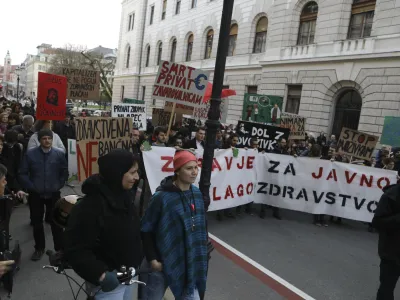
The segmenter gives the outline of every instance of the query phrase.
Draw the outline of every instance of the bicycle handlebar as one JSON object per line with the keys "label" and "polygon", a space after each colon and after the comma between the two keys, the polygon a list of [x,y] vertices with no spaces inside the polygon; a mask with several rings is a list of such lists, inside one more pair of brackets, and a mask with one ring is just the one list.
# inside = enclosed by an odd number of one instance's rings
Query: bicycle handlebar
{"label": "bicycle handlebar", "polygon": [[[139,275],[153,272],[153,269],[136,269],[132,267],[127,269],[125,266],[121,266],[120,270],[116,272],[117,277],[121,284],[127,285],[131,285],[135,283],[140,284],[146,285],[145,283],[135,280],[134,278]],[[53,269],[53,271],[59,274],[65,273],[65,269],[72,269],[70,265],[66,262],[61,252],[54,253],[53,251],[47,249],[46,254],[48,256],[50,265],[43,266],[43,269],[47,268],[49,269]]]}

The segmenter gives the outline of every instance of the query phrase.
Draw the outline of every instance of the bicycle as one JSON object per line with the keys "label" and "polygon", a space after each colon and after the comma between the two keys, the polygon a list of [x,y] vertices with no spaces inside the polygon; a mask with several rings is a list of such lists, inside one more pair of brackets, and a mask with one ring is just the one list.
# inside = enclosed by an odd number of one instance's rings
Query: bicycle
{"label": "bicycle", "polygon": [[[66,273],[66,270],[72,270],[71,266],[66,262],[61,252],[54,253],[53,251],[49,250],[45,252],[49,259],[49,265],[43,266],[43,269],[52,269],[55,273],[63,275],[67,278],[74,300],[77,300],[81,290],[87,295],[87,300],[95,300],[95,296],[101,289],[92,295],[82,287],[87,283],[85,282],[80,284],[73,278]],[[128,270],[125,266],[121,266],[119,272],[116,273],[117,277],[121,284],[126,285],[138,284],[139,285],[147,285],[143,282],[135,279],[134,278],[139,275],[153,272],[151,269],[147,270],[137,270],[131,266]],[[71,280],[80,288],[75,296],[75,294],[71,284]]]}

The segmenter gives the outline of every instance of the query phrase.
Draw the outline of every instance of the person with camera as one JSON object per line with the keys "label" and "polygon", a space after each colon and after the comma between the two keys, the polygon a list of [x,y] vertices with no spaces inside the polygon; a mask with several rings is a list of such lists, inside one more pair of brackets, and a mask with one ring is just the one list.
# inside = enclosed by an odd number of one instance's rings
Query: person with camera
{"label": "person with camera", "polygon": [[82,186],[82,191],[85,195],[74,206],[69,216],[64,235],[65,246],[64,251],[65,258],[75,272],[87,282],[87,289],[96,300],[106,299],[111,300],[131,300],[136,290],[137,285],[121,285],[117,277],[116,271],[124,265],[127,269],[131,267],[137,269],[140,265],[143,258],[140,231],[140,220],[133,203],[135,194],[134,186],[139,180],[139,158],[126,150],[116,149],[98,159],[99,173],[91,176],[85,180]]}
{"label": "person with camera", "polygon": [[[5,197],[7,193],[7,182],[6,177],[7,173],[7,169],[4,165],[0,164],[0,201],[10,201]],[[1,277],[9,271],[14,263],[16,263],[12,260],[9,260],[5,261],[0,261],[0,277]],[[8,230],[8,224],[4,224],[4,222],[7,222],[7,216],[8,212],[3,210],[7,207],[7,205],[0,205],[2,211],[0,211],[1,216],[0,229],[3,230]]]}

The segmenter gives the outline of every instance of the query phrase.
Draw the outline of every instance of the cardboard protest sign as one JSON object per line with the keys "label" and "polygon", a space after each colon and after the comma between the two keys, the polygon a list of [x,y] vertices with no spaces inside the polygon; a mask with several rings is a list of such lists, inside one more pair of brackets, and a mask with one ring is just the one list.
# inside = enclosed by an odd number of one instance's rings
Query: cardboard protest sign
{"label": "cardboard protest sign", "polygon": [[[194,107],[189,106],[180,104],[176,104],[175,111],[175,113],[183,115],[192,115],[194,110]],[[173,105],[174,103],[167,101],[165,101],[164,111],[167,112],[172,112]]]}
{"label": "cardboard protest sign", "polygon": [[239,121],[238,124],[238,131],[236,132],[239,136],[239,140],[238,147],[251,147],[250,140],[251,142],[251,138],[256,137],[259,141],[259,148],[265,150],[266,152],[274,150],[276,144],[281,138],[288,139],[290,130],[286,128],[282,128],[274,126],[251,122]]}
{"label": "cardboard protest sign", "polygon": [[278,96],[274,96],[254,94],[248,94],[246,93],[244,97],[242,113],[242,120],[249,121],[264,123],[273,124],[280,124],[281,113],[282,111],[283,98]]}
{"label": "cardboard protest sign", "polygon": [[131,118],[133,122],[133,128],[135,128],[141,131],[146,131],[147,129],[146,104],[125,104],[119,103],[121,104],[112,104],[112,108],[111,113],[112,113],[112,117],[122,117]]}
{"label": "cardboard protest sign", "polygon": [[166,61],[161,61],[157,77],[153,87],[152,98],[164,100],[189,106],[198,107],[203,103],[204,96],[208,82],[210,72],[179,64]]}
{"label": "cardboard protest sign", "polygon": [[62,75],[66,76],[68,80],[68,92],[67,97],[68,99],[87,100],[98,100],[100,96],[99,90],[100,88],[100,72],[92,70],[80,69],[62,68]]}
{"label": "cardboard protest sign", "polygon": [[[207,104],[203,104],[199,107],[194,108],[193,117],[194,119],[198,120],[202,120],[204,121],[208,119],[208,113],[210,108],[211,102],[210,100]],[[227,118],[228,110],[228,98],[223,98],[221,102],[220,109],[220,122],[225,123]]]}
{"label": "cardboard protest sign", "polygon": [[171,118],[171,112],[165,112],[164,109],[153,108],[152,117],[152,122],[153,126],[168,126],[170,118]]}
{"label": "cardboard protest sign", "polygon": [[[246,204],[252,201],[282,208],[314,214],[323,214],[367,222],[371,222],[379,200],[382,195],[382,188],[396,183],[397,172],[350,164],[346,164],[304,157],[297,157],[267,153],[263,154],[253,149],[240,149],[236,158],[231,148],[226,150],[215,150],[211,178],[210,197],[211,201],[209,211],[219,210]],[[164,178],[174,173],[173,166],[173,159],[176,149],[166,147],[153,147],[150,151],[143,151],[143,158],[151,191],[154,192]],[[203,150],[196,150],[196,155],[199,159],[199,167],[200,171],[194,184],[198,185],[201,173]]]}
{"label": "cardboard protest sign", "polygon": [[373,152],[378,141],[378,137],[344,127],[342,129],[340,137],[337,144],[337,151],[359,159],[370,160],[372,156]]}
{"label": "cardboard protest sign", "polygon": [[38,93],[36,115],[37,120],[64,120],[66,112],[67,78],[63,76],[59,76],[47,73],[39,72],[38,81]]}
{"label": "cardboard protest sign", "polygon": [[400,117],[388,116],[386,116],[384,122],[380,143],[385,145],[389,145],[393,147],[399,147],[400,145]]}
{"label": "cardboard protest sign", "polygon": [[304,140],[305,138],[306,131],[305,130],[305,123],[306,119],[305,118],[295,114],[292,114],[283,112],[282,114],[281,112],[280,127],[282,128],[286,128],[290,129],[290,133],[289,138],[290,139]]}
{"label": "cardboard protest sign", "polygon": [[78,180],[78,169],[77,164],[76,145],[76,140],[72,139],[68,139],[68,182],[75,181],[73,180]]}
{"label": "cardboard protest sign", "polygon": [[105,155],[114,149],[119,148],[125,149],[131,152],[133,145],[130,136],[132,128],[132,118],[92,117],[75,118],[76,136],[76,149],[78,173],[79,181],[82,181],[93,174],[98,173],[98,166],[97,162],[98,158]]}

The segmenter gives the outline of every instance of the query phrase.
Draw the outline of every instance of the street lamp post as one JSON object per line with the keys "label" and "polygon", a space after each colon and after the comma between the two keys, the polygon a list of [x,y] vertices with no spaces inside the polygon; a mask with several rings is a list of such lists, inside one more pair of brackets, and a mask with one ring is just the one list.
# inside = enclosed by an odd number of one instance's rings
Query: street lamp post
{"label": "street lamp post", "polygon": [[206,122],[206,140],[203,157],[201,177],[199,186],[207,209],[210,203],[210,199],[209,192],[211,184],[211,180],[212,164],[214,156],[214,150],[216,147],[216,135],[217,131],[220,127],[220,115],[221,95],[224,77],[226,63],[226,59],[229,43],[229,35],[231,23],[234,0],[224,0],[223,7],[218,45],[216,61],[214,72],[213,85],[210,108],[208,114],[208,118]]}
{"label": "street lamp post", "polygon": [[19,74],[20,76],[20,68],[18,67],[16,68],[17,80],[17,102],[19,102],[19,85],[20,79]]}

